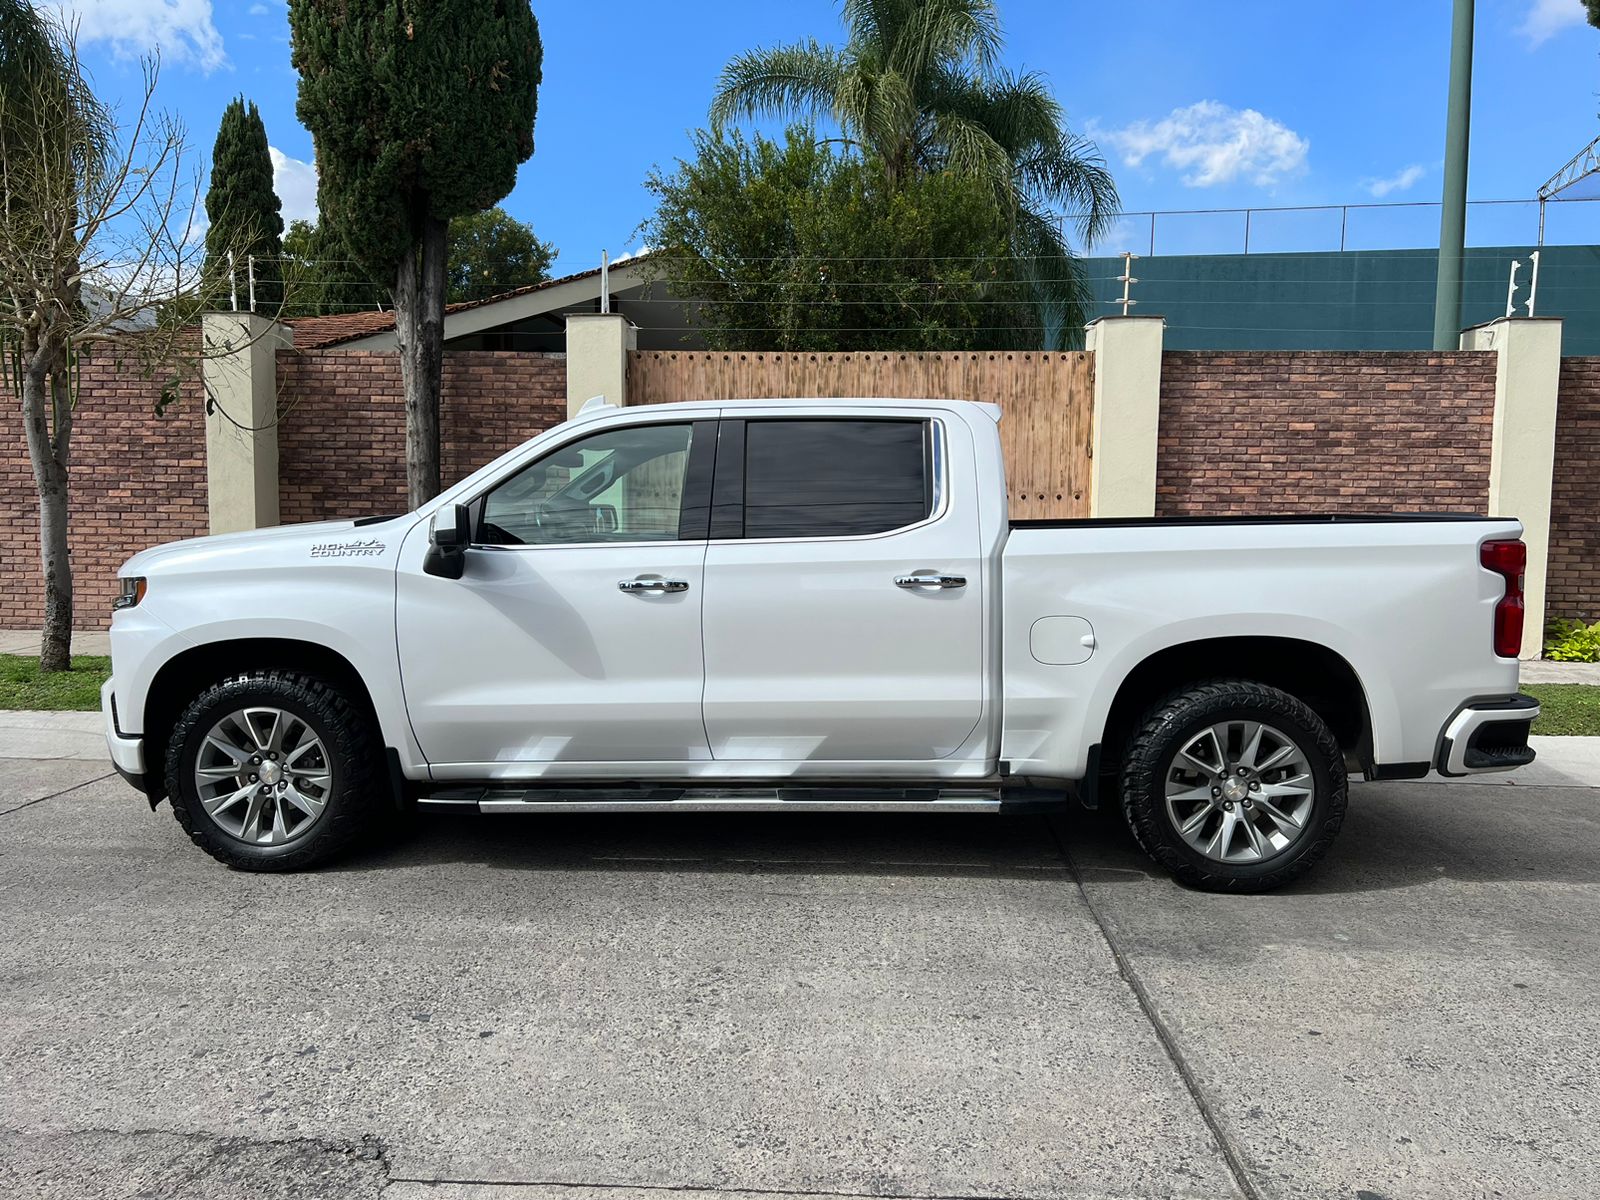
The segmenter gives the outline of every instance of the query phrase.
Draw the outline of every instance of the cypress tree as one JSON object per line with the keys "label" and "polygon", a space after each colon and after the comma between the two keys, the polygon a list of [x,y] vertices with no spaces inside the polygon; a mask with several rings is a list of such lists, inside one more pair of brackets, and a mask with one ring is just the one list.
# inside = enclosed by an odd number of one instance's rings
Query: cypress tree
{"label": "cypress tree", "polygon": [[223,113],[212,156],[211,179],[204,206],[210,223],[206,237],[206,271],[226,283],[229,270],[228,253],[233,252],[233,282],[241,309],[248,308],[250,257],[254,256],[255,311],[276,316],[283,299],[281,237],[284,229],[280,201],[273,187],[273,170],[266,131],[256,104],[239,97],[231,101]]}
{"label": "cypress tree", "polygon": [[293,64],[301,76],[296,114],[313,135],[319,172],[319,216],[375,279],[392,280],[407,416],[407,476],[411,504],[417,505],[439,492],[439,406],[449,221],[493,206],[512,189],[518,165],[530,157],[543,50],[529,0],[350,0],[289,0]]}

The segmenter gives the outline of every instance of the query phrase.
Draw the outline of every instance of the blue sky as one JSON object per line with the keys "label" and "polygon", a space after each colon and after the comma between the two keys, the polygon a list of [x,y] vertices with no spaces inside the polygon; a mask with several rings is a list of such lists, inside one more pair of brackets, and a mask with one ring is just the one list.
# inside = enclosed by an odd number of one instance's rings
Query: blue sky
{"label": "blue sky", "polygon": [[[1439,199],[1451,0],[1351,0],[1312,4],[1272,0],[1100,0],[999,0],[1009,67],[1040,70],[1050,79],[1075,129],[1095,136],[1114,171],[1126,210],[1302,205]],[[534,0],[546,52],[534,154],[504,206],[560,249],[557,272],[578,270],[639,245],[634,232],[651,207],[642,183],[652,165],[670,166],[704,117],[719,69],[746,47],[841,35],[834,0],[684,0],[670,4],[649,0]],[[311,136],[294,119],[296,76],[290,67],[286,10],[281,0],[51,0],[78,16],[83,53],[103,94],[134,98],[139,81],[136,55],[159,47],[164,57],[157,102],[183,118],[200,153],[208,153],[223,106],[239,92],[259,103],[280,162],[279,187],[289,216],[308,215],[315,202]],[[1478,0],[1470,195],[1485,199],[1526,197],[1600,130],[1600,32],[1583,23],[1581,0]],[[1437,235],[1437,215],[1428,211],[1352,215],[1353,245],[1421,245]],[[1337,215],[1257,217],[1252,248],[1316,248],[1337,233]],[[1170,220],[1161,230],[1165,249],[1236,249],[1242,217]],[[1473,215],[1470,240],[1517,245],[1532,240],[1532,210],[1482,210]],[[1552,240],[1600,242],[1599,204],[1570,206],[1552,216]],[[1129,224],[1101,248],[1142,250],[1146,226]]]}

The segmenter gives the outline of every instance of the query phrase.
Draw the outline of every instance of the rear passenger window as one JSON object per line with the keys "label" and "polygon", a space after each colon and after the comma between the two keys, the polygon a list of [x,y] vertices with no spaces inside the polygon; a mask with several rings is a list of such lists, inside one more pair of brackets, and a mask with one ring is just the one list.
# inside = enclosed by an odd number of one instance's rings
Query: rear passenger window
{"label": "rear passenger window", "polygon": [[748,538],[835,537],[880,533],[916,523],[929,515],[931,504],[927,422],[886,420],[751,420],[745,425],[744,536]]}

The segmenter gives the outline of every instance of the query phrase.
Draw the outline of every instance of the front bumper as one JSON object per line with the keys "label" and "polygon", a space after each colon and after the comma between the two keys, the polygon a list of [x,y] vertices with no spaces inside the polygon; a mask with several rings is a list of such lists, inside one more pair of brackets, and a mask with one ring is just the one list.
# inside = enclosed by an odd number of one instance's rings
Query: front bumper
{"label": "front bumper", "polygon": [[122,777],[141,790],[145,790],[146,764],[142,737],[124,734],[119,728],[114,695],[114,680],[108,679],[101,689],[101,703],[108,753],[113,766]]}
{"label": "front bumper", "polygon": [[1455,713],[1442,731],[1435,764],[1441,775],[1457,776],[1515,769],[1535,761],[1536,753],[1528,743],[1529,728],[1540,713],[1540,704],[1534,697],[1519,693],[1513,696],[1470,701]]}

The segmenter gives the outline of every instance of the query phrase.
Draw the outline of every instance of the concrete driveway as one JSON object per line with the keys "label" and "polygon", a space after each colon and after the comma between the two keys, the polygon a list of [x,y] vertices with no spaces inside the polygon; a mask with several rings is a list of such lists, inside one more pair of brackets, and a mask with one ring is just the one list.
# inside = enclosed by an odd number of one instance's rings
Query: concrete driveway
{"label": "concrete driveway", "polygon": [[1546,740],[1544,763],[1518,783],[1360,785],[1332,860],[1292,891],[1252,898],[1192,894],[1154,875],[1106,817],[825,816],[609,818],[423,817],[416,832],[313,875],[270,877],[228,873],[186,842],[165,806],[155,815],[88,750],[11,720],[0,741],[0,787],[0,1196],[383,1197],[387,1200],[602,1200],[646,1196],[1137,1197],[1592,1197],[1600,1194],[1600,790],[1600,755],[1590,742]]}

